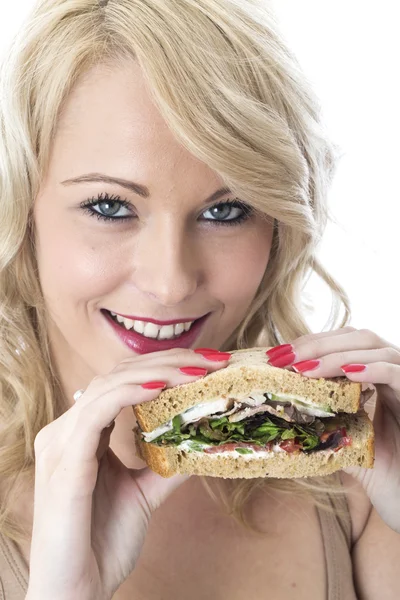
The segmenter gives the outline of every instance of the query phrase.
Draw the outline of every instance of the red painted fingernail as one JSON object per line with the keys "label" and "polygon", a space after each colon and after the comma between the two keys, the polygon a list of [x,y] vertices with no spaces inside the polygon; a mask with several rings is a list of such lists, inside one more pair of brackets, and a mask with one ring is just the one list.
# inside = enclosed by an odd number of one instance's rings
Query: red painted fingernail
{"label": "red painted fingernail", "polygon": [[302,373],[308,371],[314,370],[315,369],[319,366],[321,361],[319,360],[306,360],[308,361],[303,361],[296,363],[293,364],[292,367],[296,372]]}
{"label": "red painted fingernail", "polygon": [[145,389],[163,389],[166,387],[166,383],[165,382],[157,381],[152,381],[154,382],[150,382],[142,384],[140,385]]}
{"label": "red painted fingernail", "polygon": [[267,356],[271,358],[277,358],[277,357],[293,351],[293,346],[290,344],[283,344],[285,345],[280,345],[273,348],[272,348],[266,352]]}
{"label": "red painted fingernail", "polygon": [[184,367],[179,369],[181,372],[187,375],[194,376],[202,376],[206,375],[208,371],[204,368],[194,367]]}
{"label": "red painted fingernail", "polygon": [[366,365],[362,364],[347,364],[349,365],[344,365],[340,368],[346,373],[352,373],[361,372],[367,369]]}
{"label": "red painted fingernail", "polygon": [[285,354],[275,357],[269,360],[269,364],[272,366],[281,368],[290,365],[295,359],[295,354],[293,353],[285,353]]}
{"label": "red painted fingernail", "polygon": [[219,350],[210,348],[198,348],[193,351],[196,353],[202,354],[206,352],[207,353],[219,353]]}
{"label": "red painted fingernail", "polygon": [[225,361],[230,359],[232,354],[228,353],[218,352],[212,352],[214,353],[207,351],[208,352],[203,351],[205,352],[197,352],[202,355],[205,359],[217,362],[220,361]]}

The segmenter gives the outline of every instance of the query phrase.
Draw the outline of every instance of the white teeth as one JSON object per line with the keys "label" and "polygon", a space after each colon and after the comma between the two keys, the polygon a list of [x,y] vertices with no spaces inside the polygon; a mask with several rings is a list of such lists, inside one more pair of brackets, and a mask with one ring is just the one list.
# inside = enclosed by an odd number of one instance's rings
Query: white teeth
{"label": "white teeth", "polygon": [[174,326],[174,331],[175,335],[179,335],[185,331],[185,328],[183,323],[179,323]]}
{"label": "white teeth", "polygon": [[134,322],[133,320],[124,318],[123,321],[123,323],[126,329],[129,330],[133,328],[134,326]]}
{"label": "white teeth", "polygon": [[116,315],[116,318],[119,323],[123,325],[128,330],[132,328],[134,324],[134,321],[129,319],[124,318],[118,315]]}
{"label": "white teeth", "polygon": [[145,329],[145,323],[142,321],[134,321],[134,325],[133,327],[136,332],[140,334],[143,334]]}
{"label": "white teeth", "polygon": [[146,323],[143,334],[144,336],[149,338],[156,339],[158,335],[159,331],[159,326],[156,325],[152,323]]}
{"label": "white teeth", "polygon": [[187,322],[174,325],[160,326],[155,324],[137,320],[126,319],[110,311],[110,314],[127,330],[133,330],[145,337],[162,340],[165,339],[173,339],[179,336],[184,332],[188,332],[194,322]]}
{"label": "white teeth", "polygon": [[159,332],[158,339],[170,339],[174,337],[175,336],[174,329],[174,325],[167,325],[169,326],[160,327]]}

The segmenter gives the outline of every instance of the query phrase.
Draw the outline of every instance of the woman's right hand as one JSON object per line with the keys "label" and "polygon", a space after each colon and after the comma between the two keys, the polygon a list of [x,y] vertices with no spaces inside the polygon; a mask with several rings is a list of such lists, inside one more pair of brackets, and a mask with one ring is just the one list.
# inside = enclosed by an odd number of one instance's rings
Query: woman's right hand
{"label": "woman's right hand", "polygon": [[95,377],[79,400],[59,418],[42,429],[35,439],[35,453],[36,457],[34,511],[30,561],[30,575],[27,600],[110,600],[115,592],[133,570],[140,554],[152,512],[188,477],[178,475],[166,480],[148,469],[127,469],[108,446],[115,419],[123,408],[156,399],[162,389],[149,390],[142,387],[146,382],[160,381],[171,387],[196,380],[200,376],[188,376],[179,371],[181,367],[203,367],[210,373],[227,365],[227,361],[213,362],[190,350],[175,349],[150,354],[135,356],[120,363],[108,375]]}

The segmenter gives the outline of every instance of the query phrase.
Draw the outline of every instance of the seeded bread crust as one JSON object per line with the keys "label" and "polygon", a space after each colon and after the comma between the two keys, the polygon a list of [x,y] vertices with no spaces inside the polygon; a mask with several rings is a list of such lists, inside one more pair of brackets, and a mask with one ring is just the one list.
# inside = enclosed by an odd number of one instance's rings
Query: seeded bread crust
{"label": "seeded bread crust", "polygon": [[266,351],[270,348],[265,347],[233,351],[227,367],[209,374],[199,380],[164,390],[160,394],[154,401],[143,403],[132,408],[142,431],[149,432],[160,426],[185,410],[200,403],[208,403],[220,398],[234,397],[269,392],[276,394],[283,393],[305,397],[316,404],[329,406],[334,412],[356,413],[360,409],[361,383],[350,382],[346,377],[312,379],[286,369],[273,367],[267,363]]}
{"label": "seeded bread crust", "polygon": [[155,472],[165,478],[178,474],[184,474],[225,478],[293,478],[316,477],[328,475],[345,467],[352,466],[361,466],[367,468],[372,468],[374,464],[374,432],[372,424],[365,411],[361,410],[357,415],[343,415],[347,433],[352,439],[352,446],[346,446],[335,452],[329,453],[325,451],[306,454],[300,451],[292,453],[277,453],[268,458],[253,458],[248,455],[227,456],[197,452],[189,452],[172,447],[161,447],[142,441],[138,426],[134,428],[137,455]]}

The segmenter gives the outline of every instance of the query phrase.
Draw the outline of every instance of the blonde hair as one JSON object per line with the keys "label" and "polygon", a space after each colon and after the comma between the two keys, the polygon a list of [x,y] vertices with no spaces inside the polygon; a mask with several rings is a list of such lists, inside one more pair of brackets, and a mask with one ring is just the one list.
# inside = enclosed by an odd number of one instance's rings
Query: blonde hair
{"label": "blonde hair", "polygon": [[[228,349],[289,342],[311,331],[302,315],[304,305],[301,291],[308,277],[315,271],[331,289],[333,304],[329,328],[345,326],[351,313],[346,293],[317,260],[316,250],[328,220],[327,193],[339,156],[322,123],[320,106],[295,58],[286,47],[267,2],[257,0],[39,0],[15,39],[1,68],[0,81],[0,199],[2,219],[0,230],[0,410],[2,428],[0,432],[0,480],[7,483],[0,515],[0,531],[17,541],[27,537],[10,513],[22,479],[34,480],[34,441],[38,431],[65,412],[66,402],[50,351],[46,325],[46,310],[39,281],[31,210],[48,162],[60,112],[73,86],[92,66],[133,59],[139,61],[160,112],[182,145],[220,175],[232,191],[274,222],[273,244],[265,276],[245,319],[223,346]],[[240,520],[248,496],[261,482],[236,481],[235,494],[226,500]],[[301,490],[298,482],[285,482],[281,487]],[[262,484],[269,488],[277,483],[267,479]],[[339,323],[339,316],[342,306],[345,314]],[[303,482],[302,487],[319,488]]]}

